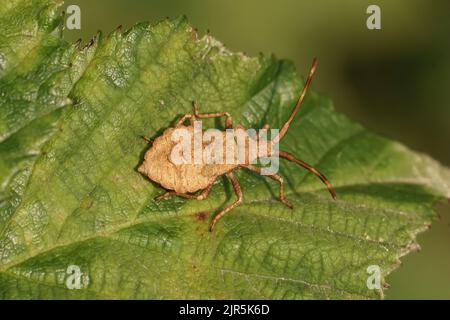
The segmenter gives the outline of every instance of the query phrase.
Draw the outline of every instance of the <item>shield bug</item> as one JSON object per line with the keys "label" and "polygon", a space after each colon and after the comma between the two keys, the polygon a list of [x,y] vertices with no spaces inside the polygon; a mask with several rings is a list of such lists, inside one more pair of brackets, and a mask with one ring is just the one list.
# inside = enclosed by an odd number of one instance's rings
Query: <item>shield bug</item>
{"label": "shield bug", "polygon": [[[259,139],[247,133],[243,127],[239,125],[233,128],[232,116],[228,112],[208,113],[198,113],[197,103],[193,102],[193,114],[185,114],[176,122],[174,127],[169,127],[159,136],[152,140],[144,136],[144,139],[152,146],[145,154],[143,163],[139,166],[138,171],[167,190],[166,192],[157,197],[156,201],[173,195],[189,199],[202,200],[206,198],[217,178],[224,175],[230,180],[237,198],[233,203],[221,209],[210,222],[209,230],[212,231],[217,222],[228,212],[243,203],[243,191],[239,182],[233,173],[236,169],[245,168],[262,175],[262,168],[252,164],[259,158],[276,156],[295,163],[308,170],[319,178],[327,187],[333,199],[336,199],[335,191],[325,176],[308,164],[288,152],[280,151],[275,147],[285,135],[307,92],[317,65],[315,58],[305,84],[296,104],[289,117],[280,130],[272,139],[268,140]],[[196,143],[196,124],[200,119],[224,117],[226,130],[220,131],[217,137],[220,143],[206,145],[203,140],[196,144],[203,152],[207,147],[210,154],[231,154],[231,161],[221,162],[210,162],[204,163],[195,159]],[[274,173],[266,175],[280,184],[279,196],[280,200],[286,207],[293,208],[285,196],[283,176]],[[188,147],[178,154],[178,159],[174,159],[175,150],[179,145],[174,137],[181,132],[187,137]],[[236,161],[238,156],[236,150],[243,146],[244,152],[243,161]],[[244,136],[244,145],[237,146],[236,136]],[[250,142],[255,142],[257,153],[249,151]],[[270,126],[266,124],[261,128],[267,130]]]}

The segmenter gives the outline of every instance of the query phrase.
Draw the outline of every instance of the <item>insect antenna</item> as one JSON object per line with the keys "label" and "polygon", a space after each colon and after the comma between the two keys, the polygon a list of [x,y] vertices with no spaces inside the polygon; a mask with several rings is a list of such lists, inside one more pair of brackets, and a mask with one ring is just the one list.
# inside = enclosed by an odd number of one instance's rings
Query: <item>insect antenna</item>
{"label": "insect antenna", "polygon": [[333,199],[336,200],[336,193],[334,189],[328,179],[321,173],[316,169],[310,165],[303,161],[296,158],[291,154],[287,152],[282,151],[278,151],[280,152],[278,153],[280,157],[286,159],[295,163],[306,169],[315,175],[325,184]]}
{"label": "insect antenna", "polygon": [[311,83],[316,67],[317,63],[317,59],[315,58],[314,57],[313,62],[309,74],[302,91],[299,97],[295,106],[288,119],[283,126],[276,137],[272,140],[272,143],[275,144],[279,142],[285,135],[287,132],[289,127],[303,100]]}
{"label": "insect antenna", "polygon": [[[289,117],[285,123],[280,130],[278,134],[272,141],[273,145],[277,143],[284,137],[287,132],[292,121],[304,99],[306,95],[308,89],[311,84],[313,75],[314,75],[317,64],[317,60],[318,59],[314,58],[309,74],[301,93],[294,108]],[[278,154],[280,157],[288,160],[295,163],[300,166],[306,169],[315,175],[325,184],[333,199],[336,199],[336,194],[331,184],[325,176],[316,169],[305,162],[296,158],[291,154],[283,151],[279,151]]]}

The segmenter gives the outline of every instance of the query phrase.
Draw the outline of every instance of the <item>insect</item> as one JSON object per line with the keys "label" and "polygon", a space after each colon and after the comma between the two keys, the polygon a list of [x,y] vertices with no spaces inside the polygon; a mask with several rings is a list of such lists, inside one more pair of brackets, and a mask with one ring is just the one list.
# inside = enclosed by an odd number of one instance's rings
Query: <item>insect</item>
{"label": "insect", "polygon": [[[213,230],[216,224],[226,213],[240,205],[243,201],[243,192],[240,184],[233,172],[240,168],[245,168],[254,172],[261,174],[261,168],[252,164],[255,159],[247,154],[243,163],[211,164],[196,164],[192,162],[180,163],[172,163],[170,156],[176,143],[172,138],[174,131],[181,128],[190,133],[194,132],[194,122],[201,119],[224,117],[226,129],[245,132],[244,128],[239,125],[233,128],[232,116],[228,112],[208,113],[199,113],[197,105],[193,102],[193,114],[186,114],[177,121],[174,127],[169,127],[159,136],[152,140],[144,136],[144,138],[151,146],[144,156],[144,161],[138,169],[138,171],[167,190],[166,192],[158,196],[156,200],[164,199],[170,196],[177,196],[189,199],[203,200],[207,197],[214,183],[218,177],[224,175],[230,180],[237,198],[234,202],[221,209],[212,220],[209,226],[209,231]],[[332,186],[325,176],[308,164],[287,152],[275,150],[274,146],[284,137],[307,92],[317,65],[316,59],[314,59],[308,77],[296,104],[289,117],[275,137],[270,140],[257,141],[257,144],[266,143],[265,154],[258,154],[257,157],[274,155],[292,162],[308,170],[315,175],[325,184],[333,199],[336,199],[336,194]],[[283,176],[271,173],[268,177],[278,182],[280,187],[279,192],[279,199],[287,208],[294,208],[285,197]],[[225,131],[221,131],[225,142],[227,138]],[[219,148],[226,148],[226,144],[221,144]],[[262,128],[266,129],[270,126],[265,124]],[[185,121],[189,121],[189,125],[185,125]]]}

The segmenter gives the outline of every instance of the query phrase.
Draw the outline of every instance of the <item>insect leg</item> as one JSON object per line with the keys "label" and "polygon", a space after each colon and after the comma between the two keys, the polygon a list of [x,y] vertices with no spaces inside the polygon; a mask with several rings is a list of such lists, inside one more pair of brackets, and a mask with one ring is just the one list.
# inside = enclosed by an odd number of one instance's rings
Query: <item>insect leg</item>
{"label": "insect leg", "polygon": [[184,122],[188,119],[190,120],[190,124],[193,125],[193,120],[195,120],[195,116],[194,116],[190,114],[186,114],[180,118],[176,123],[176,126],[180,126],[184,124]]}
{"label": "insect leg", "polygon": [[202,200],[206,199],[210,192],[213,186],[214,182],[215,181],[211,182],[197,197],[197,200]]}
{"label": "insect leg", "polygon": [[199,114],[198,111],[198,107],[195,101],[192,102],[194,116],[197,118],[202,119],[218,117],[226,117],[225,120],[225,126],[228,130],[228,128],[232,128],[232,117],[228,112],[214,113]]}
{"label": "insect leg", "polygon": [[279,156],[295,163],[308,170],[312,173],[319,177],[322,182],[326,185],[333,199],[336,199],[336,194],[331,184],[326,177],[317,170],[305,162],[301,160],[297,159],[291,154],[287,152],[281,151],[279,151]]}
{"label": "insect leg", "polygon": [[144,135],[144,136],[141,137],[150,145],[154,144],[153,143],[153,140]]}
{"label": "insect leg", "polygon": [[238,181],[231,171],[225,175],[228,177],[232,184],[237,198],[235,202],[221,210],[214,218],[211,223],[208,231],[212,231],[215,225],[225,214],[239,205],[243,202],[243,193],[240,185]]}
{"label": "insect leg", "polygon": [[[277,174],[272,174],[274,175],[267,175],[267,177],[279,182],[280,186],[280,190],[279,195],[280,201],[287,207],[291,209],[293,208],[293,205],[289,202],[285,196],[284,185],[284,181],[282,176]],[[256,166],[250,165],[248,165],[244,167],[246,168],[257,173],[261,174],[261,168]]]}

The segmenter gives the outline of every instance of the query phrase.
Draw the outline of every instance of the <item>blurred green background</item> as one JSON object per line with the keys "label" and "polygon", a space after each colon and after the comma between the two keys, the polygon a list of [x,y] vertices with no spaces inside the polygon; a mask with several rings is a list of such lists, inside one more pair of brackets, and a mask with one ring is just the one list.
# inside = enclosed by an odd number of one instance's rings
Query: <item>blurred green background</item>
{"label": "blurred green background", "polygon": [[[65,30],[65,37],[72,42],[81,37],[86,43],[99,30],[108,33],[121,24],[125,29],[140,21],[155,22],[164,18],[185,14],[202,35],[208,30],[231,50],[245,52],[251,55],[259,53],[274,53],[280,58],[286,58],[294,61],[300,74],[305,75],[314,56],[319,58],[319,68],[313,84],[315,90],[333,99],[337,110],[345,113],[374,131],[403,142],[412,148],[429,154],[444,164],[450,167],[450,18],[450,0],[396,0],[376,1],[354,0],[189,0],[75,0],[65,2],[63,10],[72,3],[81,7],[81,30]],[[413,253],[402,259],[403,265],[387,278],[392,287],[386,292],[388,299],[450,299],[450,205],[439,206],[440,219],[433,224],[432,229],[418,237],[423,250],[418,253]],[[381,6],[382,30],[368,30],[366,26],[366,9],[371,3]]]}

